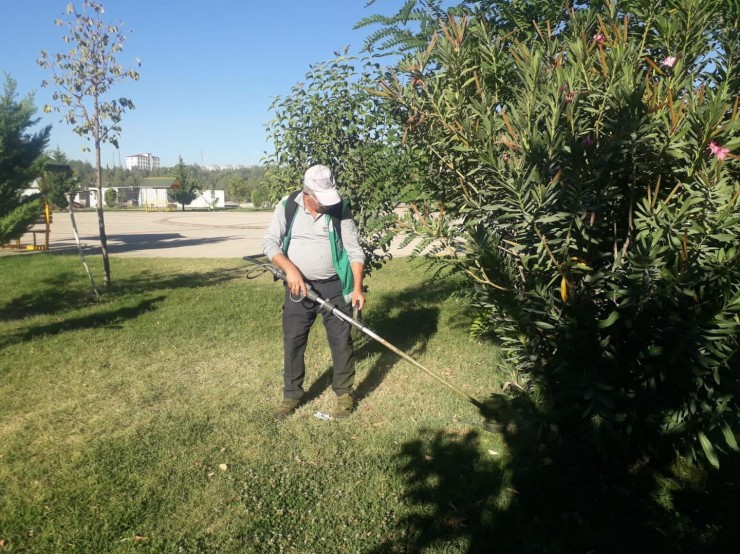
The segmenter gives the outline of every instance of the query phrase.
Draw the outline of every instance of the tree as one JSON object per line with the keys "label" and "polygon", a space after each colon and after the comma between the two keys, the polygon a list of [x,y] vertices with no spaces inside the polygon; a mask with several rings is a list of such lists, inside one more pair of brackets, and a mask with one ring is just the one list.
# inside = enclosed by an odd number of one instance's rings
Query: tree
{"label": "tree", "polygon": [[366,91],[375,85],[380,67],[368,60],[358,60],[344,52],[334,53],[337,57],[327,62],[314,65],[306,75],[305,82],[295,84],[289,96],[276,98],[271,106],[276,116],[266,125],[276,150],[267,158],[268,166],[265,177],[274,203],[282,196],[301,186],[303,173],[311,165],[322,164],[331,168],[337,180],[343,197],[351,202],[360,234],[360,241],[372,266],[377,266],[382,258],[376,251],[387,252],[392,238],[390,230],[395,223],[395,216],[393,212],[410,178],[411,169],[414,165],[406,149],[402,148],[402,130],[379,99]]}
{"label": "tree", "polygon": [[269,197],[270,199],[270,192],[266,185],[261,185],[254,189],[251,195],[251,202],[255,208],[263,208],[267,205],[270,205]]}
{"label": "tree", "polygon": [[227,200],[242,202],[251,197],[251,191],[253,190],[245,178],[238,174],[232,174],[225,178],[221,184],[225,191]]}
{"label": "tree", "polygon": [[560,2],[537,2],[551,17],[547,22],[517,15],[527,2],[488,2],[443,18],[425,48],[414,50],[376,91],[406,119],[407,144],[424,154],[434,179],[423,181],[428,208],[407,219],[408,228],[436,243],[434,262],[466,276],[479,314],[474,329],[478,335],[497,337],[517,372],[520,389],[538,409],[545,429],[555,429],[572,450],[628,469],[643,460],[669,460],[676,450],[718,466],[722,456],[738,449],[736,437],[740,428],[740,335],[737,322],[740,312],[740,206],[738,200],[740,124],[736,86],[740,59],[738,12],[725,3],[688,0],[662,3],[639,0],[619,3],[584,3],[560,13]]}
{"label": "tree", "polygon": [[86,190],[90,187],[95,187],[96,171],[88,161],[71,160],[68,162],[71,167],[75,178],[78,182],[81,190]]}
{"label": "tree", "polygon": [[[50,56],[46,51],[42,51],[38,64],[51,71],[54,90],[52,98],[57,103],[53,106],[46,106],[44,111],[55,111],[63,114],[63,120],[73,127],[74,131],[93,143],[96,157],[97,212],[104,269],[104,288],[110,288],[110,270],[103,210],[101,147],[102,143],[109,143],[117,148],[121,129],[120,122],[126,110],[134,109],[134,103],[128,98],[110,98],[111,89],[114,85],[128,79],[138,80],[139,74],[133,69],[127,70],[117,63],[115,55],[122,51],[126,38],[122,31],[123,23],[109,24],[103,21],[104,8],[102,4],[91,0],[83,0],[80,9],[69,3],[66,14],[70,18],[66,23],[59,19],[54,22],[58,26],[66,25],[69,33],[62,39],[72,47],[66,52]],[[44,81],[41,86],[48,86],[52,83]]]}
{"label": "tree", "polygon": [[174,169],[172,190],[170,194],[182,207],[182,211],[185,211],[185,205],[190,203],[197,197],[201,190],[197,182],[193,177],[192,172],[185,164],[181,155]]}
{"label": "tree", "polygon": [[0,99],[0,244],[19,237],[26,231],[41,214],[42,206],[39,198],[22,198],[21,194],[41,172],[44,158],[43,153],[48,142],[51,127],[47,126],[32,134],[28,131],[40,120],[33,117],[36,112],[32,94],[19,101],[16,97],[16,82],[6,75],[3,95]]}
{"label": "tree", "polygon": [[72,168],[66,155],[58,148],[47,154],[47,159],[44,165],[44,170],[40,178],[40,186],[43,197],[47,203],[61,209],[66,209],[68,204],[68,195],[76,191],[79,186],[78,181],[75,177]]}
{"label": "tree", "polygon": [[116,189],[111,187],[106,190],[105,195],[105,202],[108,207],[115,207],[117,204],[117,197],[118,197]]}

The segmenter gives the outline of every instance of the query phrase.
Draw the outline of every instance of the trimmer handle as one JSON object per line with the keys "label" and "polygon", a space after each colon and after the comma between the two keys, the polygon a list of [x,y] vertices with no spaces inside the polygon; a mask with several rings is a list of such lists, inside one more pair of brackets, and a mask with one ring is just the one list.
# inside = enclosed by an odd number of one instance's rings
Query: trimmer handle
{"label": "trimmer handle", "polygon": [[285,275],[284,271],[270,264],[266,264],[262,267],[264,267],[273,274],[274,277],[284,282],[287,282],[286,273]]}
{"label": "trimmer handle", "polygon": [[[253,264],[259,266],[260,270],[267,271],[271,272],[275,278],[286,282],[286,277],[284,272],[272,264],[262,262],[251,256],[243,256],[243,260],[244,260]],[[251,272],[248,274],[248,278],[252,278],[258,275]]]}
{"label": "trimmer handle", "polygon": [[[244,256],[243,259],[256,265],[263,269],[268,271],[273,274],[273,275],[276,280],[280,280],[287,284],[287,280],[285,272],[272,264],[261,262],[250,256]],[[321,300],[314,290],[312,290],[309,283],[305,283],[308,291],[304,297],[294,298],[291,293],[291,299],[295,302],[299,302],[306,298],[312,301],[317,301]]]}

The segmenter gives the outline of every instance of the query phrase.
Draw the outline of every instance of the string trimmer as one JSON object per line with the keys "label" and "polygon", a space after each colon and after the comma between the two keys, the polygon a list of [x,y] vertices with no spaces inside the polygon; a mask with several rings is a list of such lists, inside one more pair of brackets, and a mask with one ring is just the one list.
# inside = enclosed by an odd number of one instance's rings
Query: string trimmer
{"label": "string trimmer", "polygon": [[[423,371],[453,392],[476,407],[484,418],[483,428],[490,432],[501,432],[501,424],[495,419],[492,407],[486,405],[466,393],[417,361],[383,338],[359,321],[340,310],[338,306],[320,297],[307,283],[307,292],[305,296],[293,297],[291,294],[291,299],[296,302],[302,301],[306,298],[318,304],[327,312],[348,323],[363,333],[384,346],[417,368]],[[247,279],[255,278],[266,272],[270,272],[275,278],[287,283],[285,273],[273,264],[262,262],[250,256],[244,256],[243,259],[258,266],[247,272]]]}

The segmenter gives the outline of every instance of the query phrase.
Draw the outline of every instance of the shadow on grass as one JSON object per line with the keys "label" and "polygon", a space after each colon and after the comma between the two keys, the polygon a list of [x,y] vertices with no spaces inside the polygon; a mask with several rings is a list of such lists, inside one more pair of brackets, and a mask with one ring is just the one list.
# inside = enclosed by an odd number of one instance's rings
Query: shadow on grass
{"label": "shadow on grass", "polygon": [[[428,341],[436,331],[439,310],[428,308],[416,308],[405,311],[396,317],[381,320],[373,330],[380,336],[388,340],[397,347],[413,356],[418,356],[425,348]],[[379,358],[373,363],[368,372],[361,382],[355,384],[354,396],[359,402],[367,397],[373,390],[379,386],[392,367],[398,362],[399,357],[378,343],[368,338],[360,340],[355,340],[355,356],[358,361],[379,352]],[[322,393],[330,387],[332,382],[332,367],[328,366],[311,385],[304,395],[304,403],[310,402],[320,397]],[[398,338],[396,343],[392,337]],[[410,328],[414,332],[407,332]]]}
{"label": "shadow on grass", "polygon": [[[163,272],[142,270],[138,274],[113,279],[111,290],[98,301],[94,299],[85,276],[73,271],[56,272],[44,278],[40,276],[29,290],[13,298],[0,308],[0,321],[18,320],[36,316],[54,316],[54,321],[45,320],[29,322],[29,324],[3,334],[0,338],[0,348],[45,335],[52,335],[81,329],[117,325],[126,320],[135,318],[144,313],[155,309],[167,297],[164,293],[152,298],[157,292],[183,288],[193,288],[216,285],[243,277],[243,269],[235,267],[210,271],[169,274]],[[86,308],[95,312],[80,315],[73,312]]]}
{"label": "shadow on grass", "polygon": [[[440,310],[435,305],[449,297],[455,287],[449,282],[439,282],[423,287],[413,287],[394,293],[387,293],[373,299],[372,308],[362,322],[382,338],[414,358],[421,356],[424,352],[430,339],[437,331]],[[356,382],[354,394],[357,400],[361,401],[371,394],[383,381],[389,372],[400,360],[399,356],[389,350],[384,346],[354,329],[355,355],[358,360],[380,353],[379,357],[374,361],[362,381]],[[331,386],[332,378],[331,365],[313,382],[304,397],[304,404],[316,399]]]}
{"label": "shadow on grass", "polygon": [[[79,272],[69,271],[56,273],[51,276],[34,281],[31,290],[11,299],[4,305],[0,306],[0,321],[8,321],[35,316],[53,314],[60,315],[64,312],[101,304],[93,298],[91,289],[81,267]],[[144,270],[132,276],[121,278],[114,276],[111,290],[103,299],[112,299],[125,294],[150,292],[160,290],[200,287],[230,281],[244,276],[244,270],[240,268],[221,268],[215,271],[167,275],[163,276],[160,272]]]}
{"label": "shadow on grass", "polygon": [[[436,334],[439,323],[439,304],[448,299],[458,287],[452,280],[439,280],[421,286],[407,288],[397,292],[383,294],[380,298],[374,300],[373,308],[364,323],[381,337],[414,359],[424,354],[430,339]],[[383,381],[389,372],[400,360],[399,356],[371,338],[365,338],[358,350],[358,358],[380,353],[379,358],[375,361],[362,381],[356,385],[356,396],[359,401],[370,395]],[[388,314],[398,314],[392,317]]]}
{"label": "shadow on grass", "polygon": [[[411,308],[405,310],[397,317],[380,321],[372,328],[381,337],[411,357],[415,359],[424,353],[430,340],[436,332],[438,327],[439,312],[438,308]],[[355,395],[358,401],[365,399],[381,384],[390,371],[400,360],[399,356],[374,340],[367,339],[357,351],[357,355],[359,359],[379,353],[379,357],[372,364],[362,381],[356,384]]]}
{"label": "shadow on grass", "polygon": [[482,454],[479,432],[457,433],[423,430],[418,438],[403,445],[399,454],[400,472],[405,480],[405,495],[413,511],[398,523],[396,538],[387,540],[374,552],[418,552],[437,549],[459,552],[545,553],[706,553],[735,552],[740,508],[737,502],[740,492],[740,459],[729,460],[719,471],[706,472],[697,468],[652,467],[648,464],[619,470],[597,462],[588,452],[566,448],[551,439],[536,425],[531,406],[519,404],[511,414],[504,436],[508,449],[507,458]]}
{"label": "shadow on grass", "polygon": [[34,282],[32,291],[23,293],[12,299],[4,305],[0,306],[0,321],[10,321],[16,319],[20,319],[31,316],[56,313],[62,311],[80,308],[90,304],[92,300],[89,296],[92,291],[83,291],[78,287],[79,275],[72,272],[60,272],[50,277]]}
{"label": "shadow on grass", "polygon": [[163,290],[183,288],[192,288],[217,285],[222,283],[244,278],[245,274],[244,268],[239,267],[221,268],[212,271],[180,273],[163,277],[160,272],[152,271],[142,271],[133,276],[114,280],[112,293],[150,292],[154,290]]}
{"label": "shadow on grass", "polygon": [[95,313],[83,316],[67,318],[61,318],[53,323],[37,325],[4,334],[0,339],[0,348],[27,341],[42,336],[56,335],[61,333],[85,329],[106,327],[111,328],[119,327],[124,321],[136,318],[140,315],[155,309],[156,305],[165,299],[165,295],[139,301],[135,306],[121,307],[107,311],[99,311]]}

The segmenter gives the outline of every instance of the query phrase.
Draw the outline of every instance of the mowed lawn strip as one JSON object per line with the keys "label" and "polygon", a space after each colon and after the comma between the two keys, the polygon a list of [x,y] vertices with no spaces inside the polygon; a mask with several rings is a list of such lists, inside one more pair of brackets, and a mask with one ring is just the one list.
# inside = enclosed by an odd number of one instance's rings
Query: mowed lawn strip
{"label": "mowed lawn strip", "polygon": [[[242,260],[112,258],[113,291],[98,302],[91,301],[89,286],[78,257],[43,254],[0,257],[0,545],[14,552],[242,551],[349,552],[379,551],[424,532],[421,526],[441,500],[419,498],[408,478],[411,463],[433,462],[434,452],[446,452],[439,441],[463,447],[474,467],[450,467],[451,472],[471,471],[470,490],[453,491],[449,500],[461,515],[440,537],[428,542],[442,551],[464,551],[491,513],[508,503],[511,492],[499,485],[495,494],[479,489],[474,473],[490,476],[507,456],[500,436],[482,432],[474,424],[481,421],[473,406],[367,337],[356,337],[358,412],[345,421],[325,421],[313,416],[316,412],[331,413],[334,400],[330,387],[331,359],[320,322],[313,329],[307,353],[307,402],[286,422],[273,422],[272,411],[281,398],[282,368],[281,308],[283,288],[266,275],[249,281]],[[380,335],[473,396],[482,398],[499,388],[507,377],[495,346],[470,339],[468,332],[472,315],[454,293],[459,283],[452,279],[433,282],[409,260],[394,260],[370,277],[364,321]],[[434,473],[425,486],[435,491]]]}

